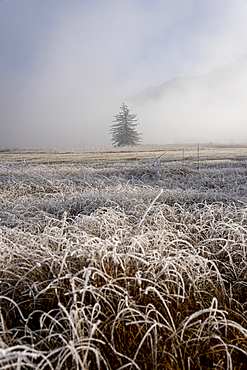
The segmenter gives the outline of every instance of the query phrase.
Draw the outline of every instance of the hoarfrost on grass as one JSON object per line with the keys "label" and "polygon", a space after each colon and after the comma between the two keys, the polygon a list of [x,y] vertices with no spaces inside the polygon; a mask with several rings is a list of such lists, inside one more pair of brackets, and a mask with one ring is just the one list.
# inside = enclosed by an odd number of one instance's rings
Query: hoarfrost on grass
{"label": "hoarfrost on grass", "polygon": [[115,165],[97,168],[64,164],[33,165],[25,163],[16,165],[2,164],[0,170],[0,252],[0,362],[1,368],[26,369],[151,369],[168,368],[173,369],[232,368],[245,369],[247,349],[247,323],[246,319],[247,277],[246,241],[247,233],[247,205],[246,165],[241,161],[220,166],[189,166],[156,164],[154,160],[154,166],[136,163],[127,166]]}

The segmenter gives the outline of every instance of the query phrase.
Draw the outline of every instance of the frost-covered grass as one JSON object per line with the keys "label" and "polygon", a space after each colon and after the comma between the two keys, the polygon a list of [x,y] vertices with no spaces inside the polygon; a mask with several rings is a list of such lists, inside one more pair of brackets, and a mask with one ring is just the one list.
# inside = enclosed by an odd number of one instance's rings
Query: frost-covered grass
{"label": "frost-covered grass", "polygon": [[72,163],[39,164],[2,162],[0,169],[0,290],[0,369],[6,369],[164,369],[247,369],[247,355],[247,163],[242,161],[202,164],[199,171],[196,165],[162,164],[155,161],[146,163],[110,164],[93,167]]}

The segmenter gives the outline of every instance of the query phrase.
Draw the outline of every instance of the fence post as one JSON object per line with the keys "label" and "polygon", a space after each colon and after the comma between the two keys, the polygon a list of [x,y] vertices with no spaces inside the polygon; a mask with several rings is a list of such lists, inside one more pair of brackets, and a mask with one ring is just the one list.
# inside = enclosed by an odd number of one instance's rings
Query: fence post
{"label": "fence post", "polygon": [[199,158],[199,144],[198,142],[197,151],[197,157],[198,169],[200,169]]}

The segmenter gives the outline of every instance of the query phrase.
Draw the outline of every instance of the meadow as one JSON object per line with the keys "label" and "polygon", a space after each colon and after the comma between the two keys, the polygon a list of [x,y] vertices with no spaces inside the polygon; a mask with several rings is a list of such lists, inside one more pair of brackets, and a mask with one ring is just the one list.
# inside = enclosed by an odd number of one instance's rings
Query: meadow
{"label": "meadow", "polygon": [[162,369],[179,370],[208,369],[247,370],[247,147],[208,145],[200,147],[200,164],[198,162],[196,146],[186,145],[184,153],[179,146],[125,148],[116,150],[109,148],[86,148],[63,150],[0,149],[0,369],[76,370],[101,369],[155,370]]}

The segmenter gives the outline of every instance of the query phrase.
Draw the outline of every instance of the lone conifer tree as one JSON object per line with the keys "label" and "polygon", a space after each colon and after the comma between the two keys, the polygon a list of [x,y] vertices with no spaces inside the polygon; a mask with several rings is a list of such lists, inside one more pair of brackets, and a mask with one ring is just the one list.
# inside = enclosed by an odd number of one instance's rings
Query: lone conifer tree
{"label": "lone conifer tree", "polygon": [[113,117],[117,118],[112,122],[116,122],[110,126],[110,132],[112,136],[111,140],[114,146],[128,146],[137,145],[141,140],[141,134],[136,131],[136,126],[138,125],[136,117],[136,114],[130,114],[127,106],[123,103],[120,109],[120,113]]}

